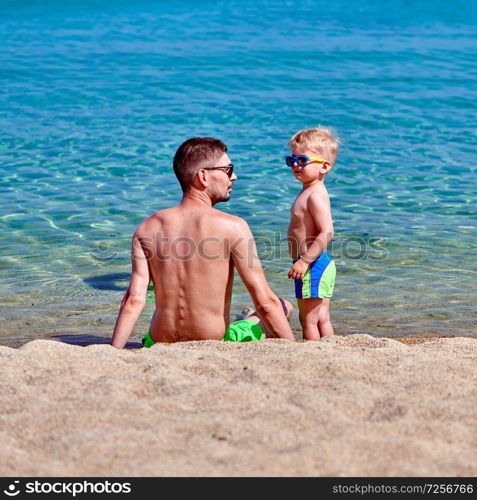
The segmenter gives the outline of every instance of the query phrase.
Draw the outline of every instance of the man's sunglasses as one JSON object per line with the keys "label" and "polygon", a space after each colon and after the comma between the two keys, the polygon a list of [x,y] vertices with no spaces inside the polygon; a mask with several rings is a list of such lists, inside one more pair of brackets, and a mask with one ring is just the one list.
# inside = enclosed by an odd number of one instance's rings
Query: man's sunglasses
{"label": "man's sunglasses", "polygon": [[230,164],[226,166],[210,167],[206,167],[202,168],[205,170],[209,170],[222,169],[226,174],[229,178],[231,178],[233,174],[234,168],[234,166],[231,162]]}
{"label": "man's sunglasses", "polygon": [[311,161],[323,163],[327,161],[327,160],[322,159],[315,157],[311,157],[304,155],[300,155],[296,156],[290,155],[291,156],[286,156],[285,159],[287,166],[292,167],[293,167],[296,163],[298,167],[303,168],[308,165],[309,162]]}

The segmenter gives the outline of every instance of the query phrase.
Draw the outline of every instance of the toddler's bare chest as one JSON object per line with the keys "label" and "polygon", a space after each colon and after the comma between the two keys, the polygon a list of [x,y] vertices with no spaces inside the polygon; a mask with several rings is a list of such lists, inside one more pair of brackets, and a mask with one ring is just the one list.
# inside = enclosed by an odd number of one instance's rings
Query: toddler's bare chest
{"label": "toddler's bare chest", "polygon": [[307,197],[298,197],[293,204],[291,210],[291,218],[296,221],[300,221],[304,219],[309,216],[307,206]]}

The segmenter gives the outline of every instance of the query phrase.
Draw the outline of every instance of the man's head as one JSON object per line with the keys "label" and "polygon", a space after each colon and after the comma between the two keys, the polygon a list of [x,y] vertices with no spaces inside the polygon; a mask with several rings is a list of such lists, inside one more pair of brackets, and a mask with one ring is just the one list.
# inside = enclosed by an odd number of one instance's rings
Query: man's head
{"label": "man's head", "polygon": [[[313,177],[323,176],[330,171],[336,160],[340,144],[340,140],[331,128],[320,127],[302,130],[293,135],[288,144],[295,159],[289,157],[286,162],[293,168],[293,172],[297,178],[303,182],[308,180]],[[304,156],[308,158],[307,162],[301,157]],[[302,165],[305,164],[306,168]]]}
{"label": "man's head", "polygon": [[207,137],[195,137],[184,142],[178,149],[175,155],[173,165],[174,171],[184,193],[188,193],[193,186],[197,187],[207,192],[213,203],[221,201],[227,201],[230,197],[232,182],[236,180],[236,176],[233,172],[233,167],[227,154],[227,147],[223,142],[218,139]]}

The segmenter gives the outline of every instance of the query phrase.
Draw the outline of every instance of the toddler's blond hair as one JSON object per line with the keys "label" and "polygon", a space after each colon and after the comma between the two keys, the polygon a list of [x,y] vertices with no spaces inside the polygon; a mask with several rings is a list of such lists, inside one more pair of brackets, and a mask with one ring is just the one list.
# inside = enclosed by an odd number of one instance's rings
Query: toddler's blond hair
{"label": "toddler's blond hair", "polygon": [[336,159],[341,141],[333,129],[325,127],[319,126],[318,127],[301,130],[292,136],[288,144],[290,149],[306,149],[312,151],[316,154],[326,156],[334,163]]}

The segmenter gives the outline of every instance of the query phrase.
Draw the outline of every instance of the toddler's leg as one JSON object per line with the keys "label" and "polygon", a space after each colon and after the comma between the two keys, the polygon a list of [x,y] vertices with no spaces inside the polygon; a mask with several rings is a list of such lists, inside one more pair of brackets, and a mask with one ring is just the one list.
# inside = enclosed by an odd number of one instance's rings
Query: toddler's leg
{"label": "toddler's leg", "polygon": [[319,310],[318,321],[318,328],[320,336],[323,337],[333,335],[334,333],[333,327],[330,318],[329,310],[330,308],[330,298],[325,298],[327,299],[323,299]]}
{"label": "toddler's leg", "polygon": [[307,299],[297,299],[299,311],[299,317],[303,332],[303,338],[306,340],[320,340],[320,332],[318,327],[319,319],[319,315],[322,303],[322,299],[314,298]]}

